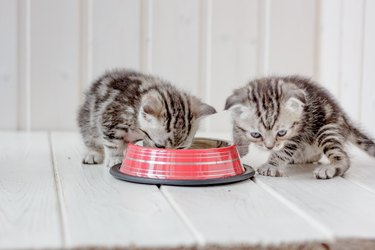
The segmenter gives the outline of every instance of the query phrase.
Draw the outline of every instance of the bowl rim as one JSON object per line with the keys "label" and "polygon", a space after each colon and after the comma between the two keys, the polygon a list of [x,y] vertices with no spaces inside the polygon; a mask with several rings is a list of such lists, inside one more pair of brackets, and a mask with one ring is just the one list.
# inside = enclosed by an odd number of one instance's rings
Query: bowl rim
{"label": "bowl rim", "polygon": [[141,177],[125,174],[119,171],[121,164],[116,164],[110,168],[110,174],[117,179],[129,182],[137,183],[141,184],[158,185],[186,186],[200,186],[219,185],[233,183],[247,180],[248,179],[253,178],[255,174],[255,170],[250,166],[246,164],[242,164],[245,170],[242,174],[229,177],[222,178],[200,179],[183,179],[185,180],[177,179],[161,179],[145,177]]}
{"label": "bowl rim", "polygon": [[189,149],[184,149],[164,148],[152,148],[154,147],[141,146],[131,142],[127,145],[137,150],[147,150],[156,151],[161,153],[166,152],[170,153],[171,152],[177,152],[192,153],[197,152],[195,153],[201,152],[203,151],[208,153],[213,152],[218,152],[232,150],[230,149],[236,148],[236,144],[229,140],[215,138],[207,137],[194,137],[193,140],[198,139],[202,139],[214,141],[218,141],[223,142],[228,144],[228,146],[219,147],[207,148]]}

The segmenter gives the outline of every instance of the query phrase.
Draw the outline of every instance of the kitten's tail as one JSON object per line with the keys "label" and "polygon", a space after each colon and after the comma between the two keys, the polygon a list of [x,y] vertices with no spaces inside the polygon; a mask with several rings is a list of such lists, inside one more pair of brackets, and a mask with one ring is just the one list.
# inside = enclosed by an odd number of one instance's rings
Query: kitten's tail
{"label": "kitten's tail", "polygon": [[373,139],[357,128],[352,125],[348,125],[350,126],[350,130],[351,132],[348,139],[351,142],[357,146],[371,156],[375,157],[375,143]]}

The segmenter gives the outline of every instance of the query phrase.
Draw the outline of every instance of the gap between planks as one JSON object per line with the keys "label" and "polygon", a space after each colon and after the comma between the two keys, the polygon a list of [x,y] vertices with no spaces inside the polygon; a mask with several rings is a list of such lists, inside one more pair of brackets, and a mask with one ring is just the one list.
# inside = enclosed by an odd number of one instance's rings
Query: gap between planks
{"label": "gap between planks", "polygon": [[193,224],[179,207],[169,193],[164,191],[164,189],[160,188],[163,186],[159,185],[158,188],[161,193],[168,203],[173,209],[180,218],[185,224],[187,228],[188,228],[192,235],[197,241],[198,242],[198,246],[202,247],[206,244],[206,240],[205,242],[204,238],[195,227]]}
{"label": "gap between planks", "polygon": [[56,194],[57,194],[59,211],[58,210],[59,215],[62,244],[63,248],[65,248],[66,247],[67,239],[66,227],[67,223],[65,207],[66,207],[64,201],[63,196],[63,190],[61,184],[61,180],[57,168],[55,156],[55,153],[52,141],[51,132],[48,132],[48,140],[51,157],[51,160],[53,168],[55,186]]}

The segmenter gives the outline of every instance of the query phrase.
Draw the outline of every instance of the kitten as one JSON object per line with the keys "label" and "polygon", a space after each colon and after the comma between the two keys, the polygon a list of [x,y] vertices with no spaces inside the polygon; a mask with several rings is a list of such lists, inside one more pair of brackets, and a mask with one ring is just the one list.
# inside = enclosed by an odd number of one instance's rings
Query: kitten
{"label": "kitten", "polygon": [[196,132],[201,118],[216,112],[214,108],[202,102],[197,98],[177,89],[169,83],[156,77],[128,70],[114,70],[106,73],[96,80],[86,94],[85,103],[81,106],[78,116],[78,122],[83,139],[88,151],[83,160],[84,164],[94,164],[101,163],[105,157],[105,165],[109,167],[121,162],[123,155],[128,143],[143,140],[143,144],[150,147],[183,149],[189,147]]}
{"label": "kitten", "polygon": [[331,163],[327,165],[319,165],[314,171],[315,177],[319,179],[327,179],[337,176],[342,176],[350,166],[350,160],[344,146],[347,141],[352,142],[370,155],[375,157],[375,142],[354,126],[347,116],[326,89],[305,78],[294,76],[288,77],[274,77],[264,78],[252,81],[245,86],[236,90],[226,101],[225,109],[230,109],[233,117],[233,138],[238,147],[240,155],[247,155],[249,143],[255,143],[272,152],[267,162],[257,170],[261,175],[272,176],[282,176],[284,168],[289,164],[298,163],[310,163],[318,161],[323,153]]}

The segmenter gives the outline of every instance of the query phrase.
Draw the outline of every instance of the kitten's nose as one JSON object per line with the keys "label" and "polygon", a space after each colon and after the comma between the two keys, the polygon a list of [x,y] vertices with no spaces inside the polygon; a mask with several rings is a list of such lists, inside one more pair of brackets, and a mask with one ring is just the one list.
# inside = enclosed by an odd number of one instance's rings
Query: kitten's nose
{"label": "kitten's nose", "polygon": [[275,145],[269,146],[265,145],[265,147],[269,150],[271,150],[274,146]]}

